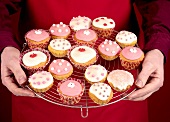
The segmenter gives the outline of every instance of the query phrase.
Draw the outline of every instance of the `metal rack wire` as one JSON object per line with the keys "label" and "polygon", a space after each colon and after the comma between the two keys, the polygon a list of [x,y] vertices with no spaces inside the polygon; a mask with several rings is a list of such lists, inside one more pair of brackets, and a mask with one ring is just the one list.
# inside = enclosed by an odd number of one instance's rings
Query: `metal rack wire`
{"label": "metal rack wire", "polygon": [[[113,104],[122,100],[134,91],[136,90],[135,84],[129,89],[123,92],[117,92],[113,90],[114,95],[113,96],[112,100],[108,103],[103,105],[99,105],[93,102],[88,95],[88,91],[91,85],[85,81],[84,76],[84,71],[80,69],[76,69],[77,68],[75,66],[74,69],[75,69],[71,76],[72,78],[76,78],[80,79],[84,82],[85,86],[85,90],[83,95],[81,98],[80,102],[74,105],[71,105],[63,104],[57,91],[57,86],[59,81],[54,82],[54,84],[51,89],[44,93],[37,93],[32,90],[29,86],[30,85],[26,85],[25,87],[33,91],[36,95],[38,97],[48,102],[65,107],[76,108],[82,109],[81,110],[81,115],[84,119],[85,118],[88,116],[88,109],[91,108],[96,108],[106,106]],[[100,64],[106,68],[108,72],[108,73],[113,70],[118,69],[124,69],[121,65],[119,59],[117,58],[116,60],[112,61],[107,61],[103,59],[99,56],[98,61],[94,64]],[[98,45],[104,40],[102,39],[98,39],[97,43],[95,44],[94,48],[97,49]],[[68,40],[70,41],[72,45],[74,45],[74,41],[72,40],[72,36],[69,36]],[[137,74],[135,69],[128,72],[131,72],[132,74],[136,74],[134,76],[135,79]],[[114,34],[112,40],[114,40],[115,36],[117,33],[117,31],[114,31]],[[86,113],[83,113],[83,109],[85,109]],[[23,50],[24,50],[26,45],[25,43]],[[65,58],[68,60],[66,56]],[[107,84],[107,81],[106,82]]]}

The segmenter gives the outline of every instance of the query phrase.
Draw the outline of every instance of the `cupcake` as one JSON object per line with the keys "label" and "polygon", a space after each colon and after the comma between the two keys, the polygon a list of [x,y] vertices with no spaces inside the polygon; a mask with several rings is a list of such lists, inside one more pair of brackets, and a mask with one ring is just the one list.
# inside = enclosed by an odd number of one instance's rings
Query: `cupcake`
{"label": "cupcake", "polygon": [[84,83],[82,83],[82,81],[78,79],[67,79],[65,80],[64,80],[58,83],[57,92],[59,93],[60,99],[64,104],[72,105],[76,104],[80,101],[85,89]]}
{"label": "cupcake", "polygon": [[113,31],[115,27],[115,23],[113,19],[105,17],[97,17],[99,18],[95,18],[92,22],[92,29],[96,31],[99,37],[106,38],[112,37],[111,36],[113,33]]}
{"label": "cupcake", "polygon": [[57,39],[55,38],[60,39],[67,39],[67,38],[70,34],[71,33],[70,29],[67,25],[62,23],[61,21],[59,24],[54,24],[50,27],[49,31],[53,39]]}
{"label": "cupcake", "polygon": [[53,83],[54,81],[52,76],[49,72],[45,71],[37,71],[37,72],[30,76],[28,80],[29,84],[30,87],[36,92],[45,92],[50,89],[53,85]]}
{"label": "cupcake", "polygon": [[107,75],[107,71],[103,66],[99,65],[92,65],[88,67],[85,72],[85,79],[91,84],[93,84],[99,82],[105,82]]}
{"label": "cupcake", "polygon": [[111,87],[115,90],[119,92],[122,92],[127,90],[133,85],[134,81],[133,75],[129,72],[124,70],[114,70],[110,72],[107,77],[107,80]]}
{"label": "cupcake", "polygon": [[69,53],[69,58],[70,60],[76,67],[81,69],[82,67],[82,69],[90,65],[95,63],[97,60],[97,55],[96,50],[88,46],[82,45],[84,46],[76,46],[72,47],[71,51]]}
{"label": "cupcake", "polygon": [[73,17],[70,22],[69,24],[72,30],[75,31],[83,29],[89,29],[91,26],[91,19],[87,17],[83,16],[84,17],[81,16],[77,16],[79,17]]}
{"label": "cupcake", "polygon": [[49,71],[55,79],[60,80],[62,80],[68,78],[73,72],[73,68],[71,64],[66,60],[62,59],[55,59],[57,60],[53,60],[53,61],[49,66],[49,70],[48,68]]}
{"label": "cupcake", "polygon": [[83,29],[76,31],[76,32],[73,38],[75,41],[75,43],[80,44],[94,44],[98,38],[96,32],[90,29]]}
{"label": "cupcake", "polygon": [[50,38],[51,38],[49,33],[42,29],[35,29],[28,31],[25,36],[25,38],[29,48],[31,49],[36,48],[47,48]]}
{"label": "cupcake", "polygon": [[101,57],[106,60],[110,61],[116,59],[119,55],[119,53],[121,50],[120,46],[114,41],[109,40],[105,39],[105,41],[101,43],[98,47],[98,51]]}
{"label": "cupcake", "polygon": [[125,69],[130,70],[137,68],[143,60],[144,58],[144,54],[142,50],[140,48],[136,47],[129,46],[127,47],[126,47],[121,51],[119,56],[120,58],[121,64]]}
{"label": "cupcake", "polygon": [[128,31],[122,30],[124,31],[120,31],[116,36],[116,42],[123,48],[129,46],[134,46],[137,42],[137,36],[133,33]]}
{"label": "cupcake", "polygon": [[20,57],[20,61],[21,65],[29,71],[31,72],[35,72],[39,70],[43,70],[49,62],[50,60],[50,55],[48,51],[43,49],[37,48],[33,49],[29,49],[25,51],[22,53],[21,53]]}
{"label": "cupcake", "polygon": [[102,104],[106,104],[112,99],[113,95],[113,92],[111,88],[108,84],[104,83],[95,83],[92,85],[91,86],[88,93],[90,98],[97,104],[104,105]]}
{"label": "cupcake", "polygon": [[48,46],[48,50],[52,53],[53,56],[58,57],[62,57],[66,56],[68,51],[71,47],[71,45],[69,41],[65,39],[53,39]]}

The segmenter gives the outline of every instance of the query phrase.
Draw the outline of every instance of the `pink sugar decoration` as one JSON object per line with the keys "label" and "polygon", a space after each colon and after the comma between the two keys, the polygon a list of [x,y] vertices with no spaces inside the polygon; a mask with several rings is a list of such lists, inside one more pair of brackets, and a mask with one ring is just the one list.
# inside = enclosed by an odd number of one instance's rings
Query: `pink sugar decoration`
{"label": "pink sugar decoration", "polygon": [[92,73],[92,77],[95,77],[94,73],[93,75]]}
{"label": "pink sugar decoration", "polygon": [[46,78],[47,81],[51,80],[49,79],[51,78]]}
{"label": "pink sugar decoration", "polygon": [[33,82],[34,86],[36,83],[37,82]]}
{"label": "pink sugar decoration", "polygon": [[35,76],[31,78],[34,80],[37,78]]}
{"label": "pink sugar decoration", "polygon": [[98,80],[99,80],[99,77],[95,78]]}
{"label": "pink sugar decoration", "polygon": [[45,71],[44,73],[43,71],[42,75],[46,75]]}
{"label": "pink sugar decoration", "polygon": [[104,76],[104,73],[101,73],[101,76]]}
{"label": "pink sugar decoration", "polygon": [[96,22],[100,21],[98,20],[100,19],[96,19]]}
{"label": "pink sugar decoration", "polygon": [[42,83],[38,82],[36,83],[39,85]]}
{"label": "pink sugar decoration", "polygon": [[90,73],[91,72],[86,73],[89,75]]}
{"label": "pink sugar decoration", "polygon": [[45,81],[41,82],[44,84],[47,82]]}

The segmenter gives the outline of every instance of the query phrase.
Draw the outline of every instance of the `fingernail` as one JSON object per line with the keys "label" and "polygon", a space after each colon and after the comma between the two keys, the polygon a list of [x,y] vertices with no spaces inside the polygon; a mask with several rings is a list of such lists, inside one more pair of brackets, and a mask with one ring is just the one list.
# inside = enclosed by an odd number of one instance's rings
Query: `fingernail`
{"label": "fingernail", "polygon": [[144,87],[143,86],[143,82],[141,80],[137,80],[135,84],[140,88]]}
{"label": "fingernail", "polygon": [[18,82],[20,83],[18,84],[23,84],[26,80],[26,78],[22,77],[20,77]]}

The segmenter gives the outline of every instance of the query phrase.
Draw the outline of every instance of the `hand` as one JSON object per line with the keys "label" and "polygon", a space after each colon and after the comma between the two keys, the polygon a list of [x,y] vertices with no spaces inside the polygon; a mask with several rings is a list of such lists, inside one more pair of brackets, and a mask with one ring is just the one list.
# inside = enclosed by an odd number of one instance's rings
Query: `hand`
{"label": "hand", "polygon": [[18,96],[29,96],[33,97],[35,96],[34,93],[29,90],[22,88],[18,87],[18,86],[15,82],[15,80],[10,76],[14,75],[15,78],[19,85],[24,84],[22,83],[26,82],[27,78],[25,73],[22,69],[19,62],[19,58],[20,54],[19,50],[13,47],[6,47],[3,51],[1,55],[1,77],[3,85],[5,85],[9,90],[10,91],[15,95]]}
{"label": "hand", "polygon": [[135,101],[139,101],[144,100],[147,98],[152,94],[158,90],[163,86],[164,76],[164,57],[162,53],[159,50],[155,49],[150,51],[145,55],[145,58],[142,65],[142,69],[138,76],[138,77],[136,81],[136,85],[140,88],[127,97],[127,99]]}

